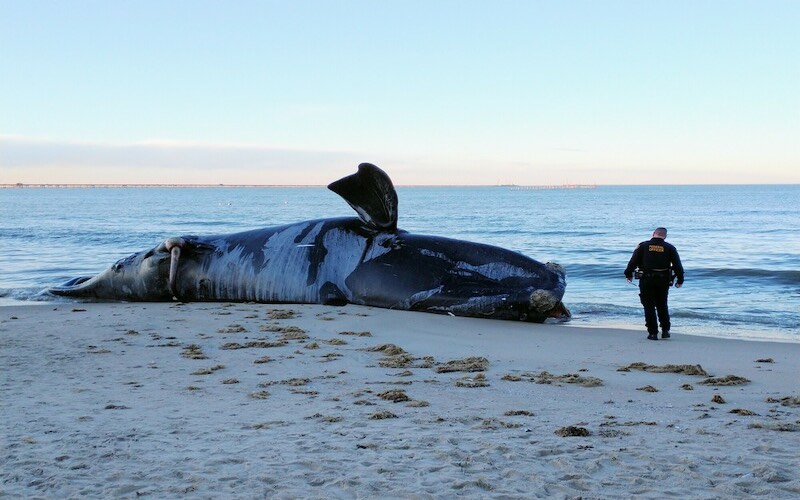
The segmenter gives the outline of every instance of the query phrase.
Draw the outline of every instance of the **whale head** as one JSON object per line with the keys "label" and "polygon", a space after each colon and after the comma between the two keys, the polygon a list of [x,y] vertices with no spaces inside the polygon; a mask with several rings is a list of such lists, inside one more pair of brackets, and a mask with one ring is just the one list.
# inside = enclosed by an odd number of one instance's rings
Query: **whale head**
{"label": "whale head", "polygon": [[108,268],[95,276],[75,278],[59,286],[53,287],[47,291],[53,295],[85,299],[136,301],[159,301],[170,300],[174,295],[170,285],[174,282],[174,276],[182,238],[172,238],[151,249],[135,253],[118,261]]}

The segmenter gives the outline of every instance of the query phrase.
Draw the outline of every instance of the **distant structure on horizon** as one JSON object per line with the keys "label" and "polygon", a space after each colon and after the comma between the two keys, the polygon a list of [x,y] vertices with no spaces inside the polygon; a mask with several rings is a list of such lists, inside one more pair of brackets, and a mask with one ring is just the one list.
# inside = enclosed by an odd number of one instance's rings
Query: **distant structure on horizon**
{"label": "distant structure on horizon", "polygon": [[[13,184],[0,184],[0,189],[17,188],[131,188],[295,188],[324,187],[324,185],[295,185],[263,184],[151,184],[129,183],[17,183]],[[512,190],[550,190],[573,189],[595,189],[597,184],[576,184],[542,185],[497,184],[493,187],[500,187]],[[438,186],[416,185],[420,187],[436,187]],[[402,187],[414,187],[414,185],[405,185]],[[459,187],[457,184],[447,187]]]}
{"label": "distant structure on horizon", "polygon": [[571,184],[549,185],[525,185],[509,184],[502,187],[507,187],[513,190],[550,190],[573,189],[593,189],[597,188],[597,184]]}

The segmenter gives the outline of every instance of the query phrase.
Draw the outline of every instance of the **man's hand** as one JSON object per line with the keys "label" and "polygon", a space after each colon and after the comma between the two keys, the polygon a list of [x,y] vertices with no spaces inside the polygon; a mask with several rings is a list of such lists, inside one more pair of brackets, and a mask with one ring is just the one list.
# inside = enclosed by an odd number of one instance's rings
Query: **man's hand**
{"label": "man's hand", "polygon": [[674,286],[677,288],[681,288],[683,284],[682,283],[678,283]]}

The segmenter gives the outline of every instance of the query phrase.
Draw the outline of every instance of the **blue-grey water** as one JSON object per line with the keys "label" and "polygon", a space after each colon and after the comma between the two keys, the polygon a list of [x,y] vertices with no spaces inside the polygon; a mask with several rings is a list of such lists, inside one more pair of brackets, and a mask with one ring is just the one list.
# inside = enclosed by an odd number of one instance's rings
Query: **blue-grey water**
{"label": "blue-grey water", "polygon": [[[601,186],[594,189],[514,190],[507,187],[399,187],[400,227],[413,232],[476,241],[513,249],[541,261],[557,261],[568,270],[565,302],[574,314],[571,324],[642,328],[643,320],[636,287],[626,283],[622,273],[636,243],[649,238],[654,226],[668,226],[668,240],[678,248],[686,270],[686,285],[669,293],[674,332],[725,337],[789,339],[800,340],[800,185],[759,186]],[[0,306],[58,300],[43,293],[44,289],[73,277],[98,273],[123,256],[155,245],[168,236],[232,232],[317,218],[354,215],[347,203],[325,188],[18,188],[0,189]]]}

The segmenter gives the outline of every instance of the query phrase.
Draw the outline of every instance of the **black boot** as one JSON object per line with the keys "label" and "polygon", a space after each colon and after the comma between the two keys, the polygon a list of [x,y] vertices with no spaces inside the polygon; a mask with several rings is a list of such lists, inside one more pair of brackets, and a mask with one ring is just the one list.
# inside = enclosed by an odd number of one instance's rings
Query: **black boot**
{"label": "black boot", "polygon": [[668,330],[666,330],[662,332],[662,339],[668,339],[670,338],[670,334]]}
{"label": "black boot", "polygon": [[656,333],[652,333],[648,335],[647,339],[650,340],[658,340],[658,337]]}

